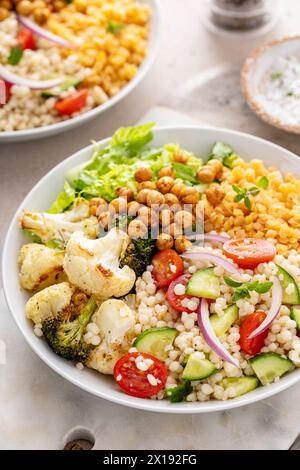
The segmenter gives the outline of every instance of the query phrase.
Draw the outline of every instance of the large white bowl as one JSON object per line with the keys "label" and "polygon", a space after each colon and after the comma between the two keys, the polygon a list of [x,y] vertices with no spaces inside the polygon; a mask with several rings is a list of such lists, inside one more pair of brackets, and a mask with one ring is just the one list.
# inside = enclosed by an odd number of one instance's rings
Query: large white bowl
{"label": "large white bowl", "polygon": [[138,85],[148,72],[155,58],[158,49],[160,33],[160,8],[158,0],[139,0],[143,3],[150,5],[152,9],[152,13],[148,46],[148,54],[139,68],[135,77],[130,81],[113,97],[103,104],[73,118],[46,126],[18,131],[14,131],[0,132],[0,144],[6,142],[15,142],[35,140],[41,138],[46,137],[66,131],[76,127],[96,117],[116,104],[131,92]]}
{"label": "large white bowl", "polygon": [[[81,150],[62,162],[46,175],[41,180],[30,192],[19,207],[8,230],[3,249],[2,269],[5,295],[11,312],[18,326],[28,343],[44,362],[66,379],[83,389],[93,394],[114,402],[131,407],[158,412],[179,413],[202,413],[233,408],[252,403],[275,394],[300,381],[300,369],[294,371],[281,378],[278,382],[268,386],[259,388],[248,394],[238,398],[226,401],[213,401],[201,403],[185,403],[172,404],[167,401],[158,401],[135,398],[124,394],[113,381],[113,379],[86,368],[81,372],[71,363],[60,358],[54,354],[43,340],[34,335],[32,325],[25,317],[24,310],[28,295],[20,288],[18,276],[17,258],[19,248],[26,241],[18,226],[17,217],[24,208],[46,210],[63,186],[65,172],[74,166],[87,160],[91,156],[93,147],[89,146]],[[179,127],[164,127],[155,129],[153,145],[160,145],[170,142],[178,142],[182,147],[192,151],[199,156],[206,157],[213,143],[218,140],[227,142],[240,154],[247,160],[254,158],[262,159],[266,165],[275,165],[283,172],[291,172],[300,177],[300,162],[297,156],[278,146],[253,136],[220,128],[206,128],[195,126],[183,126]],[[109,139],[100,142],[100,147],[106,145]]]}

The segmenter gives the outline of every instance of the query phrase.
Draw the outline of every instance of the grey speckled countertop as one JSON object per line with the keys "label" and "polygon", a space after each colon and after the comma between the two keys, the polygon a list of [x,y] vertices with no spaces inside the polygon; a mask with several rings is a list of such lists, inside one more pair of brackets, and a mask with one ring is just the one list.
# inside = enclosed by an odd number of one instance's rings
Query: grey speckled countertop
{"label": "grey speckled countertop", "polygon": [[[86,428],[95,436],[95,449],[287,449],[299,433],[300,409],[298,403],[300,384],[272,398],[250,406],[226,412],[192,416],[160,415],[125,408],[92,396],[71,385],[46,366],[30,349],[17,329],[6,307],[2,292],[0,293],[0,449],[60,449],[67,434],[77,426]],[[236,66],[240,65],[250,51],[266,38],[249,39],[240,41],[215,37],[201,26],[201,2],[197,0],[164,0],[162,4],[163,16],[163,36],[159,56],[149,75],[129,97],[111,111],[77,130],[57,137],[30,143],[0,146],[0,185],[2,197],[0,201],[0,239],[4,236],[9,221],[18,205],[29,190],[49,169],[76,150],[83,147],[92,139],[98,139],[111,134],[117,126],[134,124],[149,108],[159,102],[189,114],[190,118],[205,123],[234,128],[262,136],[300,153],[299,138],[273,129],[262,123],[247,109],[240,96]],[[298,0],[279,0],[285,9],[275,30],[267,38],[298,32],[300,15]],[[181,117],[160,109],[158,123],[181,123]],[[6,363],[2,364],[1,350],[6,343]]]}

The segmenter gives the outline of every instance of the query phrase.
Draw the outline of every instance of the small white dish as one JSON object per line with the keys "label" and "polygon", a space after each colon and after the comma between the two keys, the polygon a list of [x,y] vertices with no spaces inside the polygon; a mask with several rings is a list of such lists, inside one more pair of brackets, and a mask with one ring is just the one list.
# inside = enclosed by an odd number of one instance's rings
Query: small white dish
{"label": "small white dish", "polygon": [[148,54],[139,68],[135,77],[131,80],[113,97],[103,104],[73,118],[50,125],[36,128],[14,131],[0,132],[0,143],[29,141],[51,136],[72,129],[85,123],[103,113],[119,102],[130,93],[133,91],[146,75],[155,59],[158,50],[161,27],[160,12],[160,6],[158,0],[139,0],[151,6],[152,10],[152,14],[150,28],[150,34],[148,44]]}
{"label": "small white dish", "polygon": [[[26,241],[18,225],[18,217],[23,209],[27,208],[41,210],[47,210],[51,203],[63,186],[65,173],[69,169],[89,159],[94,151],[91,145],[76,153],[62,162],[43,177],[24,199],[13,218],[7,233],[3,248],[2,265],[2,275],[5,295],[10,310],[19,329],[30,346],[43,361],[64,378],[81,388],[95,395],[116,403],[131,407],[150,411],[170,413],[202,413],[230,409],[249,404],[269,397],[283,390],[300,381],[300,369],[295,370],[283,377],[278,382],[265,387],[261,387],[243,396],[231,400],[172,404],[166,400],[149,400],[132,397],[125,394],[120,390],[111,377],[105,376],[86,368],[81,371],[76,368],[74,364],[55,355],[45,342],[34,334],[32,324],[25,318],[25,306],[28,296],[20,287],[19,282],[17,258],[19,249]],[[225,129],[194,126],[157,127],[154,131],[153,146],[160,146],[168,142],[174,142],[200,156],[207,156],[213,143],[219,140],[229,143],[246,161],[255,158],[263,160],[266,165],[276,165],[280,171],[292,173],[300,178],[300,163],[298,157],[285,149],[262,139],[235,131]],[[105,139],[99,143],[100,149],[107,144],[109,139]]]}
{"label": "small white dish", "polygon": [[300,134],[300,124],[292,122],[285,117],[285,112],[279,113],[274,111],[274,106],[261,91],[261,84],[266,74],[278,57],[286,57],[292,55],[298,56],[300,61],[300,36],[292,36],[273,41],[255,50],[247,59],[242,69],[241,76],[242,87],[245,99],[252,110],[263,120],[274,127],[296,134]]}

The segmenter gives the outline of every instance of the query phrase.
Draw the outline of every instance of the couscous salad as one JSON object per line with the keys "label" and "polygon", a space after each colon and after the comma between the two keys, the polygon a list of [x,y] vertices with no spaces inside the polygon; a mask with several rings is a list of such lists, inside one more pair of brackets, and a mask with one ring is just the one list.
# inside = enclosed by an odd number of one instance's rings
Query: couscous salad
{"label": "couscous salad", "polygon": [[267,386],[300,365],[300,251],[297,209],[299,205],[300,181],[290,175],[283,176],[274,168],[266,168],[258,159],[246,163],[227,143],[217,142],[213,144],[209,155],[195,155],[173,143],[167,143],[161,147],[151,146],[153,123],[136,127],[119,129],[104,149],[95,148],[91,160],[66,172],[65,187],[46,213],[27,209],[20,215],[20,227],[31,240],[22,246],[19,255],[20,283],[31,295],[26,305],[26,316],[33,324],[34,332],[58,355],[73,362],[78,369],[90,368],[102,374],[110,374],[125,393],[139,398],[189,402],[232,399],[262,386]]}

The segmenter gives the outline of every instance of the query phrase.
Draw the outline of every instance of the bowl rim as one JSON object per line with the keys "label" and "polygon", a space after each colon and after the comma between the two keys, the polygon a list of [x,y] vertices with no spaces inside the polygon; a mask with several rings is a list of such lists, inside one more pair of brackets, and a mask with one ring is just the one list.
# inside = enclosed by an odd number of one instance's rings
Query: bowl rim
{"label": "bowl rim", "polygon": [[[31,128],[18,131],[6,131],[0,132],[0,144],[8,142],[12,142],[31,141],[42,138],[46,138],[56,134],[68,131],[75,127],[79,126],[93,119],[97,116],[103,113],[118,103],[140,84],[147,74],[156,59],[162,33],[162,8],[158,0],[140,0],[144,3],[152,3],[153,12],[150,21],[150,39],[148,53],[139,67],[135,76],[115,95],[102,104],[72,118],[52,124],[35,128]],[[151,36],[153,27],[157,32]]]}
{"label": "bowl rim", "polygon": [[[34,334],[33,329],[28,332],[23,329],[19,323],[18,316],[14,311],[11,301],[11,290],[6,275],[6,267],[9,240],[11,235],[15,229],[15,222],[26,200],[46,182],[50,175],[56,172],[68,162],[70,163],[82,153],[92,150],[95,144],[93,143],[76,152],[71,155],[54,167],[39,180],[28,193],[19,205],[12,218],[4,240],[1,261],[1,271],[3,282],[3,288],[6,301],[11,315],[30,348],[34,351],[41,360],[62,377],[83,390],[93,395],[117,404],[140,410],[174,414],[206,413],[231,409],[248,405],[270,397],[286,389],[300,381],[300,368],[295,375],[286,375],[285,380],[281,380],[266,387],[261,387],[258,396],[249,393],[237,398],[223,401],[217,400],[211,401],[209,406],[205,407],[205,403],[198,404],[200,402],[190,403],[184,402],[175,404],[171,404],[166,400],[148,400],[132,397],[125,394],[120,394],[120,396],[112,396],[107,393],[100,390],[96,390],[91,386],[77,379],[72,372],[66,371],[60,366],[55,364],[51,358],[53,353],[44,353],[42,349],[35,345],[32,339]],[[265,139],[246,133],[219,127],[195,125],[171,125],[169,126],[158,126],[153,129],[154,134],[156,132],[189,130],[194,131],[224,132],[231,136],[235,136],[248,139],[254,142],[258,141],[275,149],[284,153],[286,158],[292,162],[300,164],[299,159],[295,154],[284,148]],[[111,136],[95,143],[102,146],[110,142]]]}
{"label": "bowl rim", "polygon": [[268,112],[262,104],[261,102],[256,99],[256,95],[252,91],[250,75],[252,71],[256,66],[258,60],[266,53],[274,47],[281,44],[296,40],[300,41],[300,34],[285,36],[279,39],[275,39],[255,49],[246,60],[241,71],[241,84],[244,97],[251,109],[264,121],[270,125],[293,134],[300,134],[300,124],[290,124],[286,123],[279,118]]}

